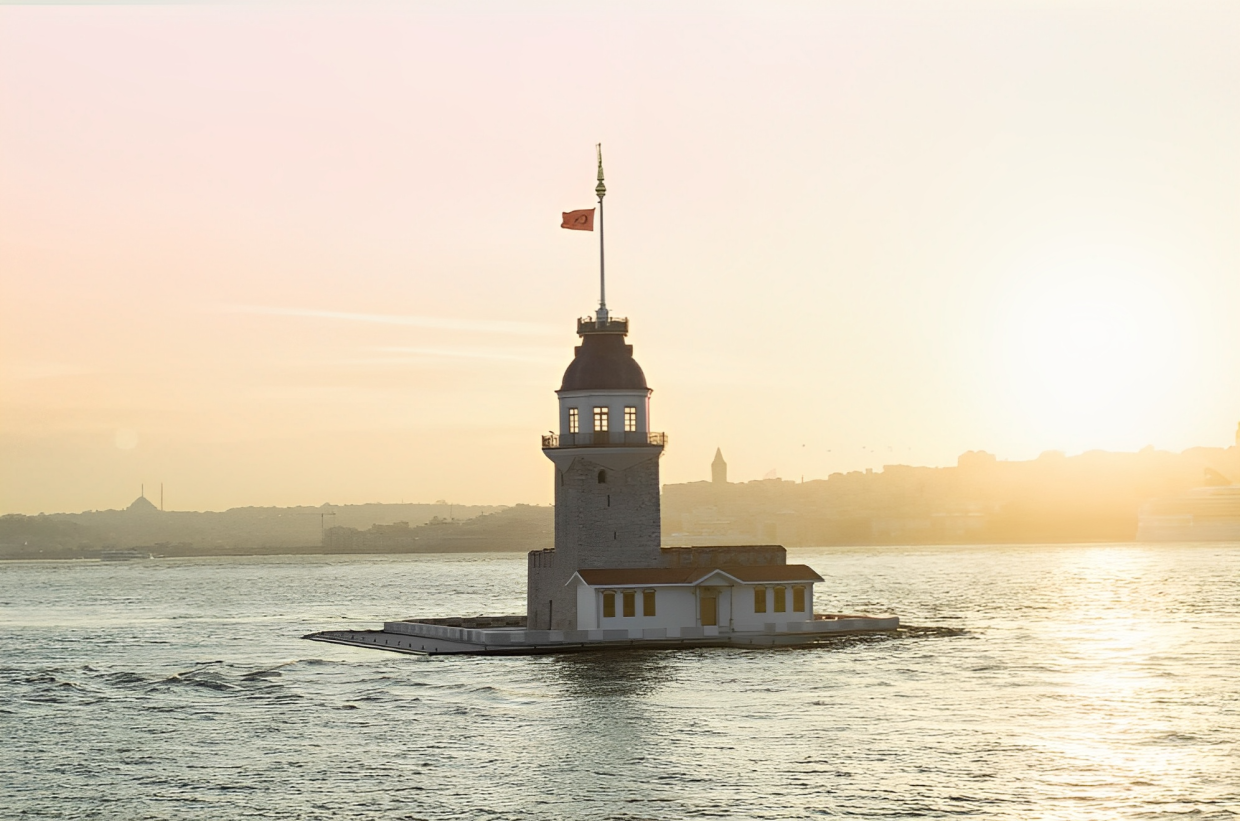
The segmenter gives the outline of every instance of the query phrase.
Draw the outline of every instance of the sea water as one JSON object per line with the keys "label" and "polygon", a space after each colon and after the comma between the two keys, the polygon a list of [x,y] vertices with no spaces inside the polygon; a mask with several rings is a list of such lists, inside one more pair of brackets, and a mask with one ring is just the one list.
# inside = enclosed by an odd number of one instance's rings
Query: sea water
{"label": "sea water", "polygon": [[930,628],[894,638],[845,639],[816,649],[641,651],[515,658],[417,657],[303,641],[311,630],[372,627],[398,617],[521,613],[524,605],[524,555],[212,558],[99,563],[0,563],[0,818],[155,819],[753,818],[1222,819],[1240,816],[1240,544],[901,547],[791,550],[789,560],[810,563],[826,578],[816,597],[819,611],[896,613],[905,624]]}

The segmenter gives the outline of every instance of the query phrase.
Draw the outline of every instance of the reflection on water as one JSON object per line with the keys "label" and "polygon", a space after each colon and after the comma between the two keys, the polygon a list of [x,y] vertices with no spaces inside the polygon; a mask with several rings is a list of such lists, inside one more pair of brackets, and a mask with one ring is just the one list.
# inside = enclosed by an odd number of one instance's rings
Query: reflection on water
{"label": "reflection on water", "polygon": [[827,571],[819,606],[830,611],[891,610],[913,626],[896,637],[837,637],[817,648],[642,651],[521,658],[418,658],[300,641],[309,630],[378,622],[394,616],[521,612],[524,557],[326,557],[157,561],[131,565],[19,564],[0,566],[0,817],[631,818],[977,817],[989,819],[1234,818],[1240,811],[1240,702],[1234,673],[1240,666],[1240,546],[1093,546],[792,551],[795,558]]}
{"label": "reflection on water", "polygon": [[633,650],[616,652],[586,652],[550,657],[550,674],[554,679],[554,684],[565,694],[585,700],[648,696],[673,678],[674,673],[668,662],[671,651],[653,650]]}

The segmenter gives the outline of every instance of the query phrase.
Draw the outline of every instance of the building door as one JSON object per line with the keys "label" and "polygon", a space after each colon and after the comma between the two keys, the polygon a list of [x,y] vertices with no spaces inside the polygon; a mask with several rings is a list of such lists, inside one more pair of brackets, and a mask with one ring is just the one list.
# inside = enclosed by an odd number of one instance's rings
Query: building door
{"label": "building door", "polygon": [[714,592],[708,593],[703,592],[700,597],[700,621],[702,626],[716,626],[718,622],[718,609],[717,605],[718,601],[717,596]]}

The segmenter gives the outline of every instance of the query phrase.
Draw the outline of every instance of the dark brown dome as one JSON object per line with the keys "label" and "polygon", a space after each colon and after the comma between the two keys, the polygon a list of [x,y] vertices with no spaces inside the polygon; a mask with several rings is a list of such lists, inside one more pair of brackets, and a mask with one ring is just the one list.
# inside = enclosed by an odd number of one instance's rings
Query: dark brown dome
{"label": "dark brown dome", "polygon": [[625,344],[623,333],[588,333],[583,335],[582,344],[575,348],[575,356],[565,372],[560,391],[620,389],[631,389],[642,390],[647,388],[643,371],[632,355],[632,345]]}

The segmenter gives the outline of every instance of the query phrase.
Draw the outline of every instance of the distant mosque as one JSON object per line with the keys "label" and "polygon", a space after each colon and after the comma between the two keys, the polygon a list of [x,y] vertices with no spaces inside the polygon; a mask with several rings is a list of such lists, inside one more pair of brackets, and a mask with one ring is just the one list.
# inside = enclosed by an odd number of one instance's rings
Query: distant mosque
{"label": "distant mosque", "polygon": [[131,504],[127,506],[126,511],[130,513],[141,514],[149,514],[161,512],[163,508],[163,487],[161,483],[160,492],[160,504],[158,508],[157,506],[145,497],[144,485],[140,486],[140,495]]}

